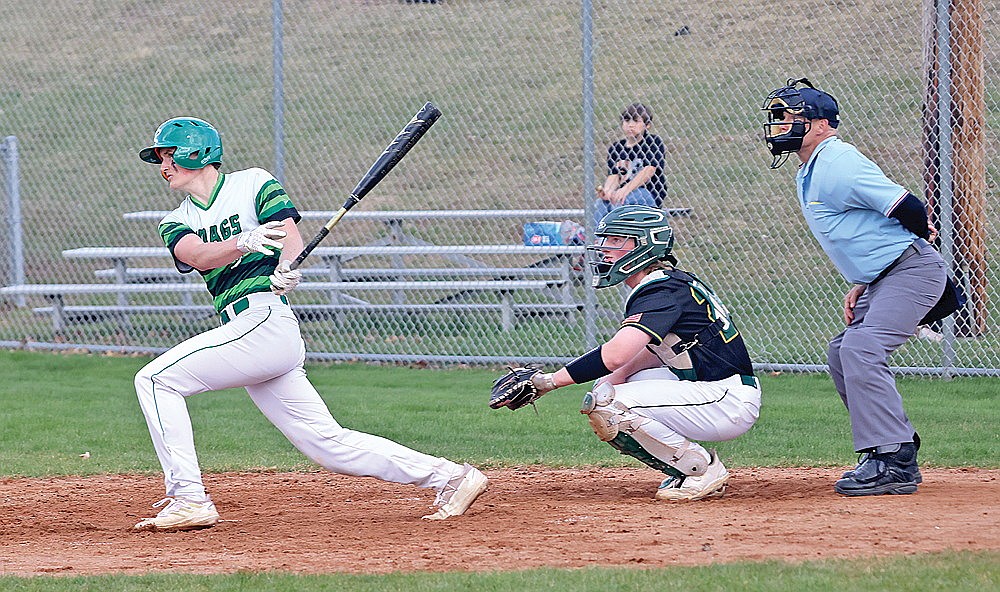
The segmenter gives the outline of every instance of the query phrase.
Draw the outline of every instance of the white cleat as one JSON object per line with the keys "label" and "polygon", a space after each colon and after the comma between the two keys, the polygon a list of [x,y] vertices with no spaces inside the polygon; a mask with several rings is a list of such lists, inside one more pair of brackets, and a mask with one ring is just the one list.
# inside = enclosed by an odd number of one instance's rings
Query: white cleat
{"label": "white cleat", "polygon": [[730,474],[719,459],[715,451],[710,450],[711,460],[704,474],[697,476],[688,476],[681,478],[671,476],[662,482],[655,495],[656,499],[668,501],[691,501],[715,497],[720,497],[725,493],[726,487]]}
{"label": "white cleat", "polygon": [[132,527],[136,530],[165,531],[177,531],[207,528],[215,525],[219,520],[219,515],[212,501],[196,502],[179,498],[172,498],[168,497],[152,505],[154,509],[166,505],[155,517],[144,519]]}
{"label": "white cleat", "polygon": [[468,464],[464,464],[466,470],[459,476],[450,480],[446,486],[439,492],[434,505],[439,507],[436,512],[422,517],[427,520],[443,520],[450,517],[462,515],[472,504],[488,488],[488,479],[482,472]]}

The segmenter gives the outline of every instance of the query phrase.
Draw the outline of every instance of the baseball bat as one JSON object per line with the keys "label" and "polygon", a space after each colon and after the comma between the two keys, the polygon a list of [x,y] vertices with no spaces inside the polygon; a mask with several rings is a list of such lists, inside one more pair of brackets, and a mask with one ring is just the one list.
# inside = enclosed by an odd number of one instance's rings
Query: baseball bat
{"label": "baseball bat", "polygon": [[412,148],[441,115],[440,110],[428,101],[413,117],[389,144],[355,187],[340,209],[304,248],[291,265],[291,269],[296,269],[314,249],[330,232],[347,212],[364,198],[398,163]]}

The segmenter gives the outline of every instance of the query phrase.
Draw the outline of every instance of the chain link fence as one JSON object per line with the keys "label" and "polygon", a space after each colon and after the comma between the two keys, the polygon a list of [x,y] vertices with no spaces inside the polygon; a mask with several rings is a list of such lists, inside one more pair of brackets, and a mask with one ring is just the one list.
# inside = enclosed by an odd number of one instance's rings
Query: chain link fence
{"label": "chain link fence", "polygon": [[[0,12],[0,137],[16,136],[23,229],[22,263],[4,236],[4,281],[16,285],[13,268],[21,264],[28,284],[142,285],[136,292],[6,296],[0,330],[3,345],[158,351],[217,324],[205,292],[156,292],[184,280],[170,275],[171,260],[159,254],[126,258],[82,256],[83,247],[158,247],[157,215],[180,201],[137,155],[160,121],[189,114],[211,120],[224,134],[224,172],[260,165],[276,174],[301,212],[334,211],[394,135],[426,100],[434,102],[445,115],[396,169],[338,226],[324,247],[461,246],[523,245],[531,242],[524,225],[537,222],[534,242],[567,243],[580,227],[592,233],[595,189],[607,177],[606,148],[623,137],[619,113],[632,102],[647,105],[665,149],[666,207],[685,214],[672,218],[681,266],[698,274],[721,296],[745,334],[753,358],[762,368],[821,369],[827,340],[839,331],[844,283],[812,237],[797,209],[793,163],[773,172],[761,136],[763,97],[790,77],[805,76],[838,99],[842,113],[841,137],[861,148],[892,178],[929,202],[941,228],[941,249],[971,298],[967,309],[899,349],[892,362],[905,372],[994,373],[1000,364],[996,309],[997,265],[998,1],[990,0],[805,1],[776,7],[761,0],[688,2],[632,0],[472,1],[405,2],[390,0],[301,1],[231,0],[182,6],[115,0],[8,2]],[[444,362],[568,359],[605,339],[617,329],[623,293],[613,289],[594,292],[576,246],[561,252],[484,250],[312,258],[308,281],[410,282],[386,289],[302,290],[293,294],[309,349],[315,357]],[[512,289],[462,289],[461,282],[524,281]],[[326,219],[318,213],[300,223],[303,236],[312,236]],[[4,210],[11,206],[9,160],[4,160]],[[490,211],[491,215],[456,216],[465,210]]]}

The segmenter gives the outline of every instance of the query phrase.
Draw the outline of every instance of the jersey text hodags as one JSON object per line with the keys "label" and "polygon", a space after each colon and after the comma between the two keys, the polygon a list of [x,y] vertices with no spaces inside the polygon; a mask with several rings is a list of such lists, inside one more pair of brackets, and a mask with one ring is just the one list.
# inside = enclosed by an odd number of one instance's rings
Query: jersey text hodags
{"label": "jersey text hodags", "polygon": [[[162,239],[172,253],[179,240],[189,234],[195,234],[204,242],[221,242],[253,229],[266,222],[291,218],[297,222],[301,218],[281,186],[265,169],[253,168],[221,175],[206,207],[188,197],[161,221],[159,228]],[[217,311],[221,311],[226,305],[248,294],[270,291],[269,277],[278,261],[277,255],[268,255],[252,252],[244,255],[237,263],[200,272],[205,280]],[[175,258],[175,264],[182,273],[189,273],[193,268]]]}

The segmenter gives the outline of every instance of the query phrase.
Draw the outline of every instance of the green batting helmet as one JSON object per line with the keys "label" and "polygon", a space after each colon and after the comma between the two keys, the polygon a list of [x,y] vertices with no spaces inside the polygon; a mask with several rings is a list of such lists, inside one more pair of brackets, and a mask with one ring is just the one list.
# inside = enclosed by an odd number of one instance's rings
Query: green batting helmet
{"label": "green batting helmet", "polygon": [[[601,288],[616,285],[655,261],[666,260],[675,265],[676,260],[671,254],[674,240],[672,230],[667,220],[667,214],[662,210],[648,206],[628,205],[614,209],[603,218],[596,229],[597,244],[587,248],[593,273],[592,287]],[[603,245],[603,239],[610,236],[633,238],[637,244],[631,251],[614,263],[608,263],[603,260],[604,251],[612,249]]]}
{"label": "green batting helmet", "polygon": [[157,154],[157,148],[175,148],[172,159],[180,167],[193,170],[200,169],[210,164],[221,163],[223,148],[219,132],[209,123],[201,119],[190,117],[177,117],[168,120],[160,125],[155,132],[152,145],[140,151],[139,156],[142,161],[158,165],[163,161]]}

